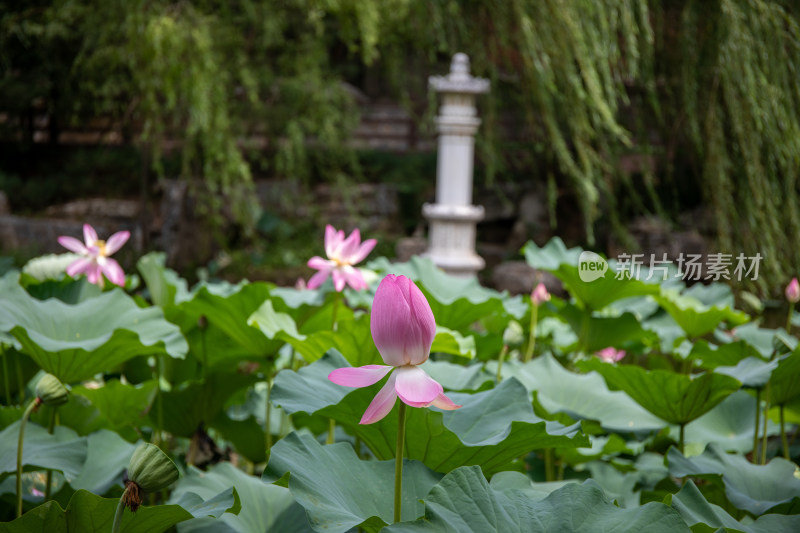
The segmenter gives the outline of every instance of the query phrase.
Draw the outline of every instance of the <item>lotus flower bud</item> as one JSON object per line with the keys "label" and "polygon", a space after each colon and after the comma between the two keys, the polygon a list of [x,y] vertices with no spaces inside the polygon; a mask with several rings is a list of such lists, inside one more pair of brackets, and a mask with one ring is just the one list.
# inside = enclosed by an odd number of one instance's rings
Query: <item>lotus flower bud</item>
{"label": "lotus flower bud", "polygon": [[508,325],[503,334],[503,343],[510,348],[518,348],[525,342],[525,338],[522,326],[516,320],[511,320]]}
{"label": "lotus flower bud", "polygon": [[547,289],[543,283],[539,283],[534,289],[531,294],[531,298],[534,304],[538,306],[545,302],[550,300],[550,295]]}
{"label": "lotus flower bud", "polygon": [[790,303],[795,303],[800,301],[800,283],[798,283],[798,280],[795,276],[787,286],[785,290],[785,295],[787,299]]}
{"label": "lotus flower bud", "polygon": [[125,500],[126,504],[134,513],[142,503],[141,492],[151,493],[166,488],[178,479],[180,473],[173,461],[156,445],[149,443],[143,443],[136,448],[129,462],[126,485],[127,492]]}
{"label": "lotus flower bud", "polygon": [[36,395],[45,405],[52,406],[58,406],[67,403],[69,399],[69,393],[65,386],[53,375],[48,373],[41,378],[37,384],[35,389]]}

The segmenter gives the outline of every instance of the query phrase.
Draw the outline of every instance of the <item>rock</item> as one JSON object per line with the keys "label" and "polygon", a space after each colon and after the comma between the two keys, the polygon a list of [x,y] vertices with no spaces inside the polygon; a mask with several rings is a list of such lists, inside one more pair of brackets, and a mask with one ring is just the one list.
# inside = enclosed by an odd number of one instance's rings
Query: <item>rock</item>
{"label": "rock", "polygon": [[538,271],[522,260],[504,262],[495,267],[490,280],[494,288],[499,291],[507,291],[513,295],[529,295],[538,283],[544,283],[550,293],[560,295],[564,294],[563,286],[558,278],[545,271]]}

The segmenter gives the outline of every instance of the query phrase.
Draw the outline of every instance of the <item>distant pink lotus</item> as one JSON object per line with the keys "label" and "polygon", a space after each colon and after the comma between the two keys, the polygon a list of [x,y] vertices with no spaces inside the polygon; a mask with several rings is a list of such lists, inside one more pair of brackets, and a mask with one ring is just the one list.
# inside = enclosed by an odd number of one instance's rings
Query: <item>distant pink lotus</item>
{"label": "distant pink lotus", "polygon": [[130,233],[126,231],[114,233],[107,241],[99,240],[96,231],[88,224],[84,224],[83,229],[85,244],[73,237],[61,235],[58,239],[59,244],[71,251],[82,256],[67,267],[66,272],[69,276],[74,277],[85,272],[90,283],[103,286],[103,274],[114,284],[123,286],[125,282],[125,275],[117,261],[109,257],[121,248],[130,237]]}
{"label": "distant pink lotus", "polygon": [[800,283],[798,283],[798,278],[794,277],[785,289],[785,295],[787,299],[790,303],[795,303],[800,301]]}
{"label": "distant pink lotus", "polygon": [[543,283],[539,283],[534,289],[531,294],[531,298],[534,304],[538,306],[545,302],[550,300],[550,295],[547,289]]}
{"label": "distant pink lotus", "polygon": [[608,347],[604,349],[599,351],[595,354],[602,360],[609,363],[615,363],[619,361],[626,356],[626,352],[622,350],[617,350],[613,347]]}
{"label": "distant pink lotus", "polygon": [[435,334],[436,325],[430,306],[419,288],[410,280],[403,276],[388,275],[381,282],[375,294],[371,315],[371,331],[374,342],[386,365],[370,365],[354,368],[339,368],[329,374],[329,380],[340,385],[359,388],[373,385],[391,372],[389,379],[374,398],[361,419],[360,424],[369,424],[379,421],[390,412],[398,397],[406,404],[413,407],[428,407],[432,405],[446,411],[460,408],[443,393],[443,387],[418,366],[428,359]]}
{"label": "distant pink lotus", "polygon": [[375,246],[377,241],[373,239],[369,239],[361,243],[360,231],[356,229],[346,238],[343,230],[338,230],[327,224],[325,234],[325,249],[328,259],[324,259],[318,256],[312,257],[306,265],[319,271],[311,277],[307,285],[308,289],[315,289],[322,285],[330,275],[333,280],[335,290],[340,293],[346,284],[356,290],[366,289],[367,285],[361,272],[353,266],[365,259]]}

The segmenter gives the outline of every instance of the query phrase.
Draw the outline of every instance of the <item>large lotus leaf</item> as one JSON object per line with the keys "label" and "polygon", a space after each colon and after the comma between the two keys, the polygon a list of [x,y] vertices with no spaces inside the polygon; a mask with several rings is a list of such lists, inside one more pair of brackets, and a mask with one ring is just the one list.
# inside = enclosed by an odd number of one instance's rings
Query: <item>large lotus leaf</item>
{"label": "large lotus leaf", "polygon": [[70,484],[74,490],[84,489],[97,494],[103,494],[117,482],[122,487],[122,475],[128,465],[136,445],[128,442],[112,431],[101,430],[88,436],[87,441],[88,447],[86,461],[80,473]]}
{"label": "large lotus leaf", "polygon": [[[516,379],[507,379],[494,389],[473,394],[447,393],[455,402],[462,405],[460,409],[443,413],[433,409],[413,408],[408,410],[406,440],[407,457],[420,460],[434,470],[444,472],[469,464],[479,465],[487,472],[495,471],[514,459],[533,449],[547,447],[572,447],[588,445],[588,439],[579,433],[577,424],[567,427],[555,422],[547,422],[535,416],[526,390]],[[272,398],[274,403],[281,406],[290,414],[300,411],[333,419],[357,435],[380,460],[393,458],[397,432],[397,408],[378,423],[361,426],[358,422],[377,391],[377,386],[354,390],[334,384],[326,378],[332,369],[348,365],[338,353],[332,352],[315,363],[296,372],[285,370],[276,376]]]}
{"label": "large lotus leaf", "polygon": [[163,310],[170,321],[178,325],[188,341],[193,354],[201,361],[206,361],[209,369],[228,368],[240,360],[253,359],[261,359],[273,356],[283,343],[283,341],[268,338],[258,327],[248,325],[248,319],[269,297],[270,286],[264,283],[250,283],[225,288],[218,291],[210,286],[202,286],[195,293],[193,299]]}
{"label": "large lotus leaf", "polygon": [[104,383],[102,387],[94,388],[83,386],[77,386],[72,389],[73,399],[75,395],[86,397],[98,410],[108,422],[110,429],[117,429],[128,426],[138,427],[147,422],[147,412],[156,394],[156,382],[151,380],[135,386],[124,384],[118,380],[109,380]]}
{"label": "large lotus leaf", "polygon": [[157,420],[157,413],[161,410],[163,418],[163,429],[175,435],[185,437],[191,437],[198,428],[209,423],[224,409],[226,401],[236,392],[250,386],[258,380],[257,376],[249,374],[237,374],[216,372],[209,375],[205,381],[191,383],[180,389],[174,389],[170,391],[163,391],[160,398],[157,397],[150,412],[150,417],[154,424]]}
{"label": "large lotus leaf", "polygon": [[189,348],[177,327],[167,322],[159,308],[141,308],[119,288],[73,305],[66,304],[56,299],[42,301],[35,299],[20,288],[0,295],[0,331],[10,331],[22,346],[22,350],[29,355],[45,370],[55,375],[65,383],[86,379],[139,355],[164,354],[182,359]]}
{"label": "large lotus leaf", "polygon": [[475,338],[471,335],[465,336],[458,332],[442,327],[437,327],[436,334],[431,349],[431,353],[444,353],[471,359],[475,357],[476,353]]}
{"label": "large lotus leaf", "polygon": [[[755,419],[756,399],[745,391],[737,391],[726,398],[710,411],[685,426],[685,448],[687,455],[698,455],[711,443],[717,444],[723,450],[744,453],[751,451],[753,444],[753,438]],[[777,435],[781,429],[778,425],[769,420],[767,430],[769,435]],[[679,429],[673,426],[670,431],[671,437],[677,441],[679,437]]]}
{"label": "large lotus leaf", "polygon": [[548,353],[525,364],[510,362],[503,367],[503,377],[515,377],[521,381],[527,389],[536,393],[537,400],[549,413],[565,413],[574,419],[598,420],[604,429],[617,432],[649,432],[661,430],[667,423],[653,415],[641,407],[626,393],[618,391],[610,391],[602,377],[596,373],[580,374],[566,370]]}
{"label": "large lotus leaf", "polygon": [[163,307],[174,305],[189,300],[191,296],[187,286],[187,281],[179,276],[176,272],[165,267],[166,257],[165,252],[151,252],[141,257],[137,262],[137,268],[143,277],[152,301],[156,306]]}
{"label": "large lotus leaf", "polygon": [[523,492],[527,497],[533,501],[539,501],[544,499],[554,491],[559,489],[570,483],[578,483],[578,480],[572,479],[550,482],[535,482],[527,475],[519,472],[511,471],[504,471],[496,474],[491,478],[490,487],[495,490],[502,492],[511,490]]}
{"label": "large lotus leaf", "polygon": [[433,361],[429,360],[421,366],[430,376],[441,384],[447,389],[457,391],[466,391],[479,390],[487,387],[487,384],[493,384],[496,379],[496,371],[492,373],[488,371],[488,365],[474,364],[466,366],[459,365],[444,361]]}
{"label": "large lotus leaf", "polygon": [[241,510],[238,515],[226,514],[217,519],[205,517],[197,518],[178,524],[179,533],[196,533],[200,532],[215,533],[264,533],[269,531],[296,532],[306,532],[311,531],[305,512],[295,501],[288,489],[275,485],[266,484],[256,477],[248,475],[229,463],[221,463],[204,472],[192,467],[187,470],[186,475],[179,480],[172,492],[170,502],[178,501],[186,493],[193,493],[203,498],[208,498],[230,487],[234,487],[241,500]]}
{"label": "large lotus leaf", "polygon": [[743,324],[749,320],[748,315],[734,309],[729,305],[707,305],[687,291],[683,295],[675,291],[665,291],[655,299],[667,311],[683,330],[688,338],[693,339],[714,331],[722,323],[726,323],[733,327]]}
{"label": "large lotus leaf", "polygon": [[783,345],[790,350],[797,348],[797,339],[787,333],[782,329],[772,329],[759,327],[757,323],[748,323],[737,327],[729,331],[717,331],[716,336],[724,342],[733,342],[740,341],[747,344],[763,358],[769,358],[774,354],[776,343]]}
{"label": "large lotus leaf", "polygon": [[767,465],[754,465],[741,455],[726,453],[719,447],[711,443],[702,455],[690,458],[684,457],[676,448],[670,448],[667,457],[670,473],[675,477],[698,476],[712,479],[721,477],[726,495],[732,504],[757,516],[770,512],[783,513],[789,510],[795,513],[800,505],[800,480],[794,476],[796,465],[781,458],[773,458]]}
{"label": "large lotus leaf", "polygon": [[665,503],[670,505],[680,513],[684,520],[697,533],[712,533],[723,528],[729,532],[756,533],[795,533],[800,530],[800,515],[791,516],[771,514],[761,516],[751,523],[743,523],[736,520],[722,508],[717,505],[708,502],[690,479],[677,494],[667,496]]}
{"label": "large lotus leaf", "polygon": [[750,357],[756,357],[760,354],[751,345],[743,341],[737,341],[717,346],[701,339],[697,341],[693,344],[687,357],[692,360],[696,361],[702,368],[709,369],[713,369],[720,366],[735,366],[741,361]]}
{"label": "large lotus leaf", "polygon": [[762,388],[769,380],[774,371],[778,366],[778,360],[765,361],[759,357],[749,357],[740,361],[734,366],[721,366],[716,368],[714,372],[730,376],[741,382],[744,387],[755,388]]}
{"label": "large lotus leaf", "polygon": [[[363,461],[358,459],[352,447],[345,442],[322,447],[312,436],[292,433],[273,446],[268,464],[263,475],[264,481],[272,482],[289,473],[288,486],[296,501],[306,509],[311,526],[317,531],[344,532],[358,526],[367,531],[376,531],[392,521],[393,515],[394,460],[378,461]],[[418,461],[405,460],[403,466],[402,505],[402,519],[413,520],[423,515],[424,508],[420,501],[440,479],[440,475],[431,471]]]}
{"label": "large lotus leaf", "polygon": [[562,241],[556,237],[541,248],[531,241],[523,247],[523,252],[529,265],[537,269],[548,270],[561,280],[567,290],[576,300],[583,307],[590,310],[600,310],[614,301],[636,296],[655,295],[660,293],[660,287],[656,284],[647,283],[634,279],[618,279],[613,270],[609,269],[603,277],[589,282],[581,280],[579,272],[579,258],[581,251],[578,247],[567,250]]}
{"label": "large lotus leaf", "polygon": [[[26,426],[23,450],[22,463],[24,471],[47,469],[57,470],[63,473],[68,481],[76,477],[83,467],[87,453],[87,443],[86,438],[80,437],[71,429],[63,427],[56,427],[52,435],[48,433],[46,429],[36,424],[29,422]],[[16,462],[18,438],[20,422],[18,421],[4,429],[0,434],[0,482],[6,477],[16,472]]]}
{"label": "large lotus leaf", "polygon": [[462,331],[485,316],[496,314],[504,314],[512,318],[520,319],[526,310],[519,298],[510,298],[504,294],[482,287],[475,278],[459,278],[448,275],[438,268],[428,259],[413,256],[408,263],[391,263],[384,258],[371,262],[368,266],[376,270],[380,270],[387,274],[395,274],[404,275],[415,281],[426,296],[438,325],[451,329]]}
{"label": "large lotus leaf", "polygon": [[580,350],[591,353],[612,346],[619,346],[627,342],[641,341],[644,337],[653,335],[644,330],[636,318],[630,313],[625,313],[620,316],[610,317],[604,317],[592,316],[590,311],[580,309],[576,306],[567,304],[560,311],[562,316],[569,324],[577,336]]}
{"label": "large lotus leaf", "polygon": [[96,285],[89,283],[85,277],[74,279],[69,277],[65,277],[59,280],[49,279],[45,281],[37,281],[30,277],[23,274],[20,278],[20,283],[30,295],[40,300],[45,300],[51,298],[55,298],[68,304],[76,304],[88,299],[96,297],[102,293],[102,289]]}
{"label": "large lotus leaf", "polygon": [[796,350],[781,359],[776,370],[774,371],[770,380],[769,391],[769,399],[772,404],[778,405],[782,405],[790,401],[794,398],[800,395],[800,350]]}
{"label": "large lotus leaf", "polygon": [[623,390],[643,407],[655,415],[673,424],[685,424],[697,418],[711,409],[741,386],[738,380],[721,374],[707,373],[700,375],[686,375],[664,370],[648,371],[640,367],[631,365],[615,365],[606,363],[595,358],[581,363],[582,368],[598,371],[612,390]]}
{"label": "large lotus leaf", "polygon": [[[45,531],[49,533],[106,533],[111,530],[118,499],[103,498],[84,490],[79,490],[72,496],[66,509],[62,509],[56,501],[50,501],[33,509],[10,523],[0,524],[0,533],[27,533],[35,531]],[[218,517],[225,512],[238,512],[239,506],[238,496],[232,487],[204,502],[198,495],[189,494],[177,504],[154,506],[141,506],[135,514],[126,510],[123,515],[120,533],[161,533],[178,523],[195,517],[208,516]]]}
{"label": "large lotus leaf", "polygon": [[307,337],[299,333],[297,326],[294,320],[289,314],[275,311],[272,300],[266,300],[257,310],[247,318],[247,324],[260,329],[263,334],[269,339],[279,339],[288,342],[296,341],[297,345],[301,346]]}
{"label": "large lotus leaf", "polygon": [[690,531],[678,513],[665,505],[653,502],[633,509],[617,508],[592,480],[580,484],[571,483],[553,492],[543,500],[533,502],[525,492],[513,489],[500,491],[494,489],[487,483],[479,468],[465,467],[451,472],[438,483],[424,500],[426,512],[425,520],[395,524],[384,530],[388,533],[436,532],[441,533],[504,533],[515,532],[538,533],[606,533],[622,531],[646,531],[650,533],[677,533]]}

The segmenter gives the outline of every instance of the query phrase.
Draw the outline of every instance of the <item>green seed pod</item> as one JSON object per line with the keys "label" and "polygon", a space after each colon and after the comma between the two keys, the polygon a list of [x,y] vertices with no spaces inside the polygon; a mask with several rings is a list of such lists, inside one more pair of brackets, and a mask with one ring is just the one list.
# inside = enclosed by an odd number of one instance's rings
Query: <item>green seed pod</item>
{"label": "green seed pod", "polygon": [[143,443],[136,448],[129,463],[127,475],[129,480],[137,484],[144,492],[151,493],[167,487],[177,480],[179,476],[179,472],[173,461],[156,445],[149,443]]}
{"label": "green seed pod", "polygon": [[36,396],[41,399],[42,403],[49,406],[58,406],[67,403],[69,399],[69,393],[65,386],[60,381],[60,380],[51,374],[45,374],[39,381],[36,386]]}
{"label": "green seed pod", "polygon": [[503,334],[503,343],[510,348],[518,348],[524,343],[525,339],[522,326],[517,321],[511,320],[508,325]]}

